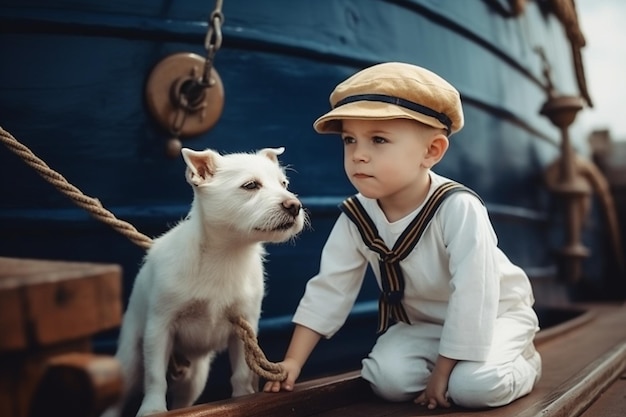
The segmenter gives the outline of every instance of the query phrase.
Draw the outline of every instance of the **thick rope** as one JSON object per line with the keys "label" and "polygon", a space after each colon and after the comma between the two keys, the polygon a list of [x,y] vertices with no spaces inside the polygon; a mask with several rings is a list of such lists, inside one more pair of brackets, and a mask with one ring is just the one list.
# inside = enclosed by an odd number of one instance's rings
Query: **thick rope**
{"label": "thick rope", "polygon": [[259,346],[256,333],[249,323],[241,317],[235,317],[230,320],[235,326],[235,330],[244,342],[245,350],[245,358],[248,365],[252,370],[260,376],[268,380],[275,381],[284,381],[287,376],[286,372],[280,364],[269,362]]}
{"label": "thick rope", "polygon": [[[146,250],[152,245],[152,239],[136,230],[131,224],[118,219],[109,211],[104,208],[99,200],[85,195],[77,188],[72,185],[61,175],[52,169],[43,161],[32,153],[29,148],[19,142],[7,131],[0,127],[0,140],[7,148],[18,156],[44,179],[97,219],[107,224],[128,238],[134,243]],[[260,376],[271,381],[282,381],[286,379],[286,374],[281,365],[268,361],[259,346],[255,331],[243,317],[238,317],[230,320],[245,346],[245,358],[249,367]]]}
{"label": "thick rope", "polygon": [[99,200],[85,195],[77,188],[72,185],[61,175],[53,170],[42,160],[36,156],[24,145],[17,141],[14,137],[0,126],[0,139],[7,147],[10,150],[17,155],[28,165],[32,168],[45,180],[57,188],[60,192],[64,194],[74,201],[77,205],[86,210],[94,217],[112,227],[142,248],[147,249],[151,246],[152,240],[139,232],[129,223],[119,220],[109,211],[104,208]]}

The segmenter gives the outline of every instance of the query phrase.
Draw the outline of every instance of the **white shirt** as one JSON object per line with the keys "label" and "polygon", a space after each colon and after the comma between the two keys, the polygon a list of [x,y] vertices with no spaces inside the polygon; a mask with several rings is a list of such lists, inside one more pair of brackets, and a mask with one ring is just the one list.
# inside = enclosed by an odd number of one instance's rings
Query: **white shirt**
{"label": "white shirt", "polygon": [[[440,355],[459,360],[485,360],[490,350],[496,319],[513,307],[529,309],[529,314],[533,314],[531,307],[534,301],[530,283],[525,273],[511,262],[497,246],[497,239],[485,207],[476,197],[466,192],[458,192],[449,196],[442,204],[412,252],[400,263],[405,281],[403,304],[412,324],[422,326],[426,335],[440,338]],[[309,328],[328,338],[335,334],[345,322],[359,292],[369,262],[380,287],[379,257],[364,244],[355,224],[342,212],[333,228],[322,252],[319,273],[308,282],[305,292],[292,321]],[[357,197],[373,221],[388,248],[392,248],[395,242],[424,204],[405,217],[392,223],[388,222],[377,201],[358,194]],[[438,186],[449,180],[430,171],[431,185],[426,201]]]}

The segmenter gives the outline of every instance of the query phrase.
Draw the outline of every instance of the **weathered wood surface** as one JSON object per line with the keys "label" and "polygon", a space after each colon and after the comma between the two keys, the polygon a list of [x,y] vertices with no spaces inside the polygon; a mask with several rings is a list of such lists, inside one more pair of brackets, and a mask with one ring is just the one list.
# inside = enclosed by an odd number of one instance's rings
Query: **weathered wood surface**
{"label": "weathered wood surface", "polygon": [[22,350],[30,347],[51,345],[60,342],[92,335],[97,332],[113,328],[121,323],[121,271],[119,266],[115,265],[22,259],[0,257],[0,338],[0,352]]}
{"label": "weathered wood surface", "polygon": [[582,417],[623,417],[626,413],[626,373],[622,373],[622,375],[604,392],[600,396],[582,415]]}
{"label": "weathered wood surface", "polygon": [[[274,394],[261,393],[235,399],[194,406],[183,410],[176,410],[157,415],[161,417],[219,417],[260,416],[377,417],[388,416],[399,417],[441,415],[460,417],[541,417],[578,417],[599,395],[616,381],[626,368],[626,305],[603,306],[580,306],[588,309],[588,313],[573,321],[538,334],[537,345],[543,359],[543,374],[542,379],[531,394],[505,407],[485,410],[469,410],[458,407],[430,411],[411,403],[395,404],[384,402],[376,398],[356,372],[311,381],[297,385],[295,392]],[[611,398],[624,404],[624,396],[615,395]]]}
{"label": "weathered wood surface", "polygon": [[97,417],[121,395],[122,377],[120,366],[115,358],[107,355],[95,355],[87,353],[69,353],[51,358],[48,362],[34,394],[30,402],[29,417],[46,417],[60,415],[67,417]]}
{"label": "weathered wood surface", "polygon": [[[52,415],[86,415],[83,410],[76,414],[71,411],[99,408],[121,389],[121,377],[118,365],[110,358],[92,355],[90,339],[96,333],[120,326],[122,313],[121,296],[121,268],[116,265],[51,261],[0,257],[0,416],[23,417],[32,412],[34,416],[47,412]],[[34,394],[42,401],[38,405],[47,407],[30,410]],[[65,402],[61,401],[61,393],[65,393]],[[53,406],[65,408],[56,410]]]}

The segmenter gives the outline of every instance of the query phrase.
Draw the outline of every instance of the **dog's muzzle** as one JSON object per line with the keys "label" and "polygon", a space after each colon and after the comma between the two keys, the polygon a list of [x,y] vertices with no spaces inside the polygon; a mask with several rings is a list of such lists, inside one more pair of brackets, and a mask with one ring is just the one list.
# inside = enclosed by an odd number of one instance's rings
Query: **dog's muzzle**
{"label": "dog's muzzle", "polygon": [[[276,207],[276,208],[265,221],[263,225],[255,228],[255,230],[263,232],[284,232],[289,230],[302,223],[300,218],[303,214],[303,210],[301,202],[296,198],[292,197],[285,200],[280,203],[280,208]],[[298,232],[301,228],[299,226],[297,230],[293,230],[293,232]]]}
{"label": "dog's muzzle", "polygon": [[298,199],[292,198],[286,200],[282,202],[282,206],[284,210],[288,213],[294,218],[296,218],[300,212],[302,205]]}

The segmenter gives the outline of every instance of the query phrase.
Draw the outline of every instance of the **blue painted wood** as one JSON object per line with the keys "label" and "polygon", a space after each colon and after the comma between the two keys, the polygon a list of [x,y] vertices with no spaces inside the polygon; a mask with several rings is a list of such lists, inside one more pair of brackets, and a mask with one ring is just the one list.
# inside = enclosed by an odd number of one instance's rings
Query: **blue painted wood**
{"label": "blue painted wood", "polygon": [[[353,191],[342,170],[342,144],[336,137],[318,136],[311,127],[313,120],[328,109],[328,95],[336,84],[366,65],[391,60],[413,62],[438,72],[461,90],[467,126],[451,138],[451,148],[436,170],[473,188],[484,197],[504,251],[533,276],[540,277],[555,273],[554,248],[560,246],[562,225],[554,199],[543,185],[542,170],[558,156],[559,133],[539,112],[545,97],[540,60],[532,48],[542,46],[550,58],[556,87],[565,94],[577,94],[569,44],[561,25],[536,2],[529,2],[523,16],[507,18],[484,1],[396,0],[342,0],[253,2],[244,0],[225,0],[224,42],[214,61],[227,93],[223,115],[213,130],[183,143],[195,149],[212,148],[225,152],[246,151],[269,146],[287,146],[282,161],[290,166],[291,188],[301,196],[313,223],[294,244],[269,246],[267,291],[260,339],[269,358],[277,361],[287,345],[290,318],[309,278],[316,273],[321,248],[339,212],[335,206]],[[0,124],[85,193],[101,200],[105,207],[150,236],[158,236],[187,213],[192,193],[184,180],[182,159],[168,159],[163,151],[168,135],[151,119],[144,102],[144,85],[153,66],[172,52],[194,52],[202,55],[208,17],[214,5],[202,1],[2,0],[0,8]],[[9,151],[0,146],[0,255],[7,256],[111,262],[123,265],[127,296],[144,252],[112,230],[94,220],[40,178]],[[345,329],[314,354],[305,376],[356,366],[373,342],[376,289],[370,278]],[[600,248],[603,234],[595,221],[585,230],[585,240]],[[587,277],[601,279],[603,261],[595,258],[585,264]],[[116,332],[103,336],[98,345],[104,351],[113,350]],[[585,138],[574,127],[570,135],[578,147]]]}

